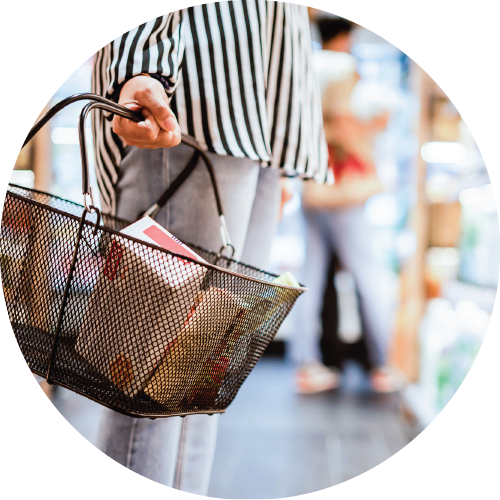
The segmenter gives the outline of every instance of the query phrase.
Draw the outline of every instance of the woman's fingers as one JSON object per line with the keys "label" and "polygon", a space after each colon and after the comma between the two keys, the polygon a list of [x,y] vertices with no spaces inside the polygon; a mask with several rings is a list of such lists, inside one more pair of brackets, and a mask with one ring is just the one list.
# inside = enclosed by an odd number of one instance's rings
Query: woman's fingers
{"label": "woman's fingers", "polygon": [[144,120],[137,123],[127,119],[116,116],[113,119],[113,131],[120,136],[127,145],[153,149],[159,148],[172,147],[180,143],[181,137],[180,128],[176,119],[168,104],[163,87],[157,80],[144,76],[139,76],[131,79],[124,85],[120,93],[119,103],[133,110],[141,110]]}

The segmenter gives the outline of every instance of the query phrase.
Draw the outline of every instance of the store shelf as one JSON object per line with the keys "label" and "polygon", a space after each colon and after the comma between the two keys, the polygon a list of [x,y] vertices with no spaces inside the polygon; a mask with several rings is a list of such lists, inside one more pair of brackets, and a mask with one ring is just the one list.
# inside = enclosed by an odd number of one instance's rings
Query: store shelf
{"label": "store shelf", "polygon": [[453,304],[457,304],[460,300],[469,300],[475,303],[483,310],[489,313],[493,312],[493,309],[497,293],[497,288],[484,287],[466,283],[456,280],[451,280],[444,284],[442,291],[442,296]]}
{"label": "store shelf", "polygon": [[419,383],[409,385],[402,394],[405,407],[417,421],[419,426],[423,429],[429,425],[439,413],[439,409],[435,405],[430,395]]}

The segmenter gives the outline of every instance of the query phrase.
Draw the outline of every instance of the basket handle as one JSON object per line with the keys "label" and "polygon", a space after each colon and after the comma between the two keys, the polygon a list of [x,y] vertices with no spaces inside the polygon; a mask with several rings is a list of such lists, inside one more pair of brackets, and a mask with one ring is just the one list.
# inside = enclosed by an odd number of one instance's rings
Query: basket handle
{"label": "basket handle", "polygon": [[[82,93],[73,95],[62,100],[47,111],[35,124],[31,129],[24,142],[23,147],[31,140],[42,127],[60,111],[69,105],[75,102],[85,100],[89,100],[94,101],[88,104],[98,103],[114,113],[137,122],[141,121],[143,118],[140,113],[135,113],[129,109],[119,105],[101,96],[91,93]],[[93,198],[90,183],[85,137],[85,130],[84,123],[88,112],[85,112],[89,105],[84,107],[80,116],[79,131],[79,138],[82,163],[82,190],[85,208],[89,209],[87,202],[87,197]]]}
{"label": "basket handle", "polygon": [[[60,101],[45,113],[33,126],[23,144],[23,148],[48,121],[60,111],[70,104],[78,101],[91,100],[81,111],[79,122],[79,137],[82,167],[82,190],[85,208],[89,211],[95,210],[92,191],[90,184],[88,158],[86,143],[85,124],[88,115],[92,109],[101,109],[125,118],[138,122],[143,120],[142,114],[131,110],[97,94],[89,93],[82,93],[73,95]],[[190,136],[182,134],[181,141],[196,150],[203,159],[208,171],[214,191],[221,226],[220,228],[223,245],[220,252],[230,247],[234,256],[234,248],[231,243],[226,224],[216,178],[211,160],[196,140]],[[147,213],[156,207],[152,206]]]}

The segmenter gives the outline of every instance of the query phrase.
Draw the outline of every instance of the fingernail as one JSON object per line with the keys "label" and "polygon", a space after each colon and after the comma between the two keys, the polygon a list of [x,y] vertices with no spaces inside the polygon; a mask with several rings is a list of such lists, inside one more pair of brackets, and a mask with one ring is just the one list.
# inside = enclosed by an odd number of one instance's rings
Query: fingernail
{"label": "fingernail", "polygon": [[169,117],[164,121],[164,125],[166,130],[174,130],[176,126],[176,122],[174,118],[173,117]]}
{"label": "fingernail", "polygon": [[168,132],[167,137],[169,141],[171,140],[173,136],[173,132]]}

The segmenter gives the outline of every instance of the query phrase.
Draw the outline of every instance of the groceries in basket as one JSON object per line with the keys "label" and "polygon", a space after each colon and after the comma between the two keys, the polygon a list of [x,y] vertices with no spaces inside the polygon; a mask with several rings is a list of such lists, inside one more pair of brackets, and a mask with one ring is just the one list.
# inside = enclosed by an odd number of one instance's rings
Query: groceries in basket
{"label": "groceries in basket", "polygon": [[[273,321],[275,314],[279,312],[280,305],[294,293],[293,291],[285,288],[273,288],[264,293],[256,300],[255,297],[242,295],[241,300],[246,306],[249,311],[246,318],[247,329],[256,330],[264,328],[266,324]],[[298,288],[302,288],[293,275],[288,271],[282,275],[273,279],[273,283],[290,286]]]}
{"label": "groceries in basket", "polygon": [[[216,405],[221,387],[229,371],[237,365],[244,363],[245,359],[237,359],[233,354],[237,349],[238,343],[246,340],[248,334],[242,333],[254,331],[259,328],[270,319],[279,307],[279,303],[270,296],[256,301],[250,297],[243,297],[239,296],[237,300],[240,307],[231,324],[218,344],[205,361],[194,382],[189,389],[183,399],[182,404],[187,405],[201,409]],[[286,272],[285,274],[273,280],[273,282],[290,286],[301,287],[290,272]],[[277,289],[280,294],[283,289]]]}
{"label": "groceries in basket", "polygon": [[[189,329],[185,328],[186,317],[197,298],[206,269],[174,255],[160,253],[151,248],[138,244],[115,235],[110,242],[107,258],[100,271],[75,348],[90,364],[130,397],[143,390],[157,365],[174,349],[173,343],[188,350]],[[204,262],[201,258],[150,218],[146,217],[121,231],[127,235],[149,242],[197,261]],[[185,338],[178,337],[182,331]]]}
{"label": "groceries in basket", "polygon": [[273,283],[281,284],[290,286],[300,288],[300,285],[291,272],[287,271],[282,275],[274,279],[273,278]]}
{"label": "groceries in basket", "polygon": [[245,313],[245,309],[240,309],[222,338],[218,343],[210,355],[205,361],[194,382],[189,388],[181,403],[183,405],[189,405],[201,409],[215,405],[223,382],[232,361],[232,356],[242,332],[240,328],[241,324],[241,320]]}
{"label": "groceries in basket", "polygon": [[[245,334],[255,330],[271,318],[280,303],[270,297],[257,300],[211,286],[206,293],[200,290],[197,301],[186,321],[185,327],[170,347],[161,364],[157,369],[144,390],[146,394],[159,403],[166,405],[178,403],[182,406],[196,407],[201,410],[215,405],[225,376],[230,368],[230,363],[238,363],[232,356],[238,343]],[[289,271],[276,282],[288,285],[296,281]],[[176,384],[171,384],[174,379]]]}
{"label": "groceries in basket", "polygon": [[[199,301],[187,318],[183,328],[172,344],[161,363],[143,391],[153,399],[162,404],[184,403],[187,389],[191,391],[199,387],[200,372],[202,378],[207,365],[217,354],[224,339],[238,331],[238,327],[246,310],[233,293],[219,288],[211,287],[201,297]],[[219,387],[211,387],[217,392]]]}

